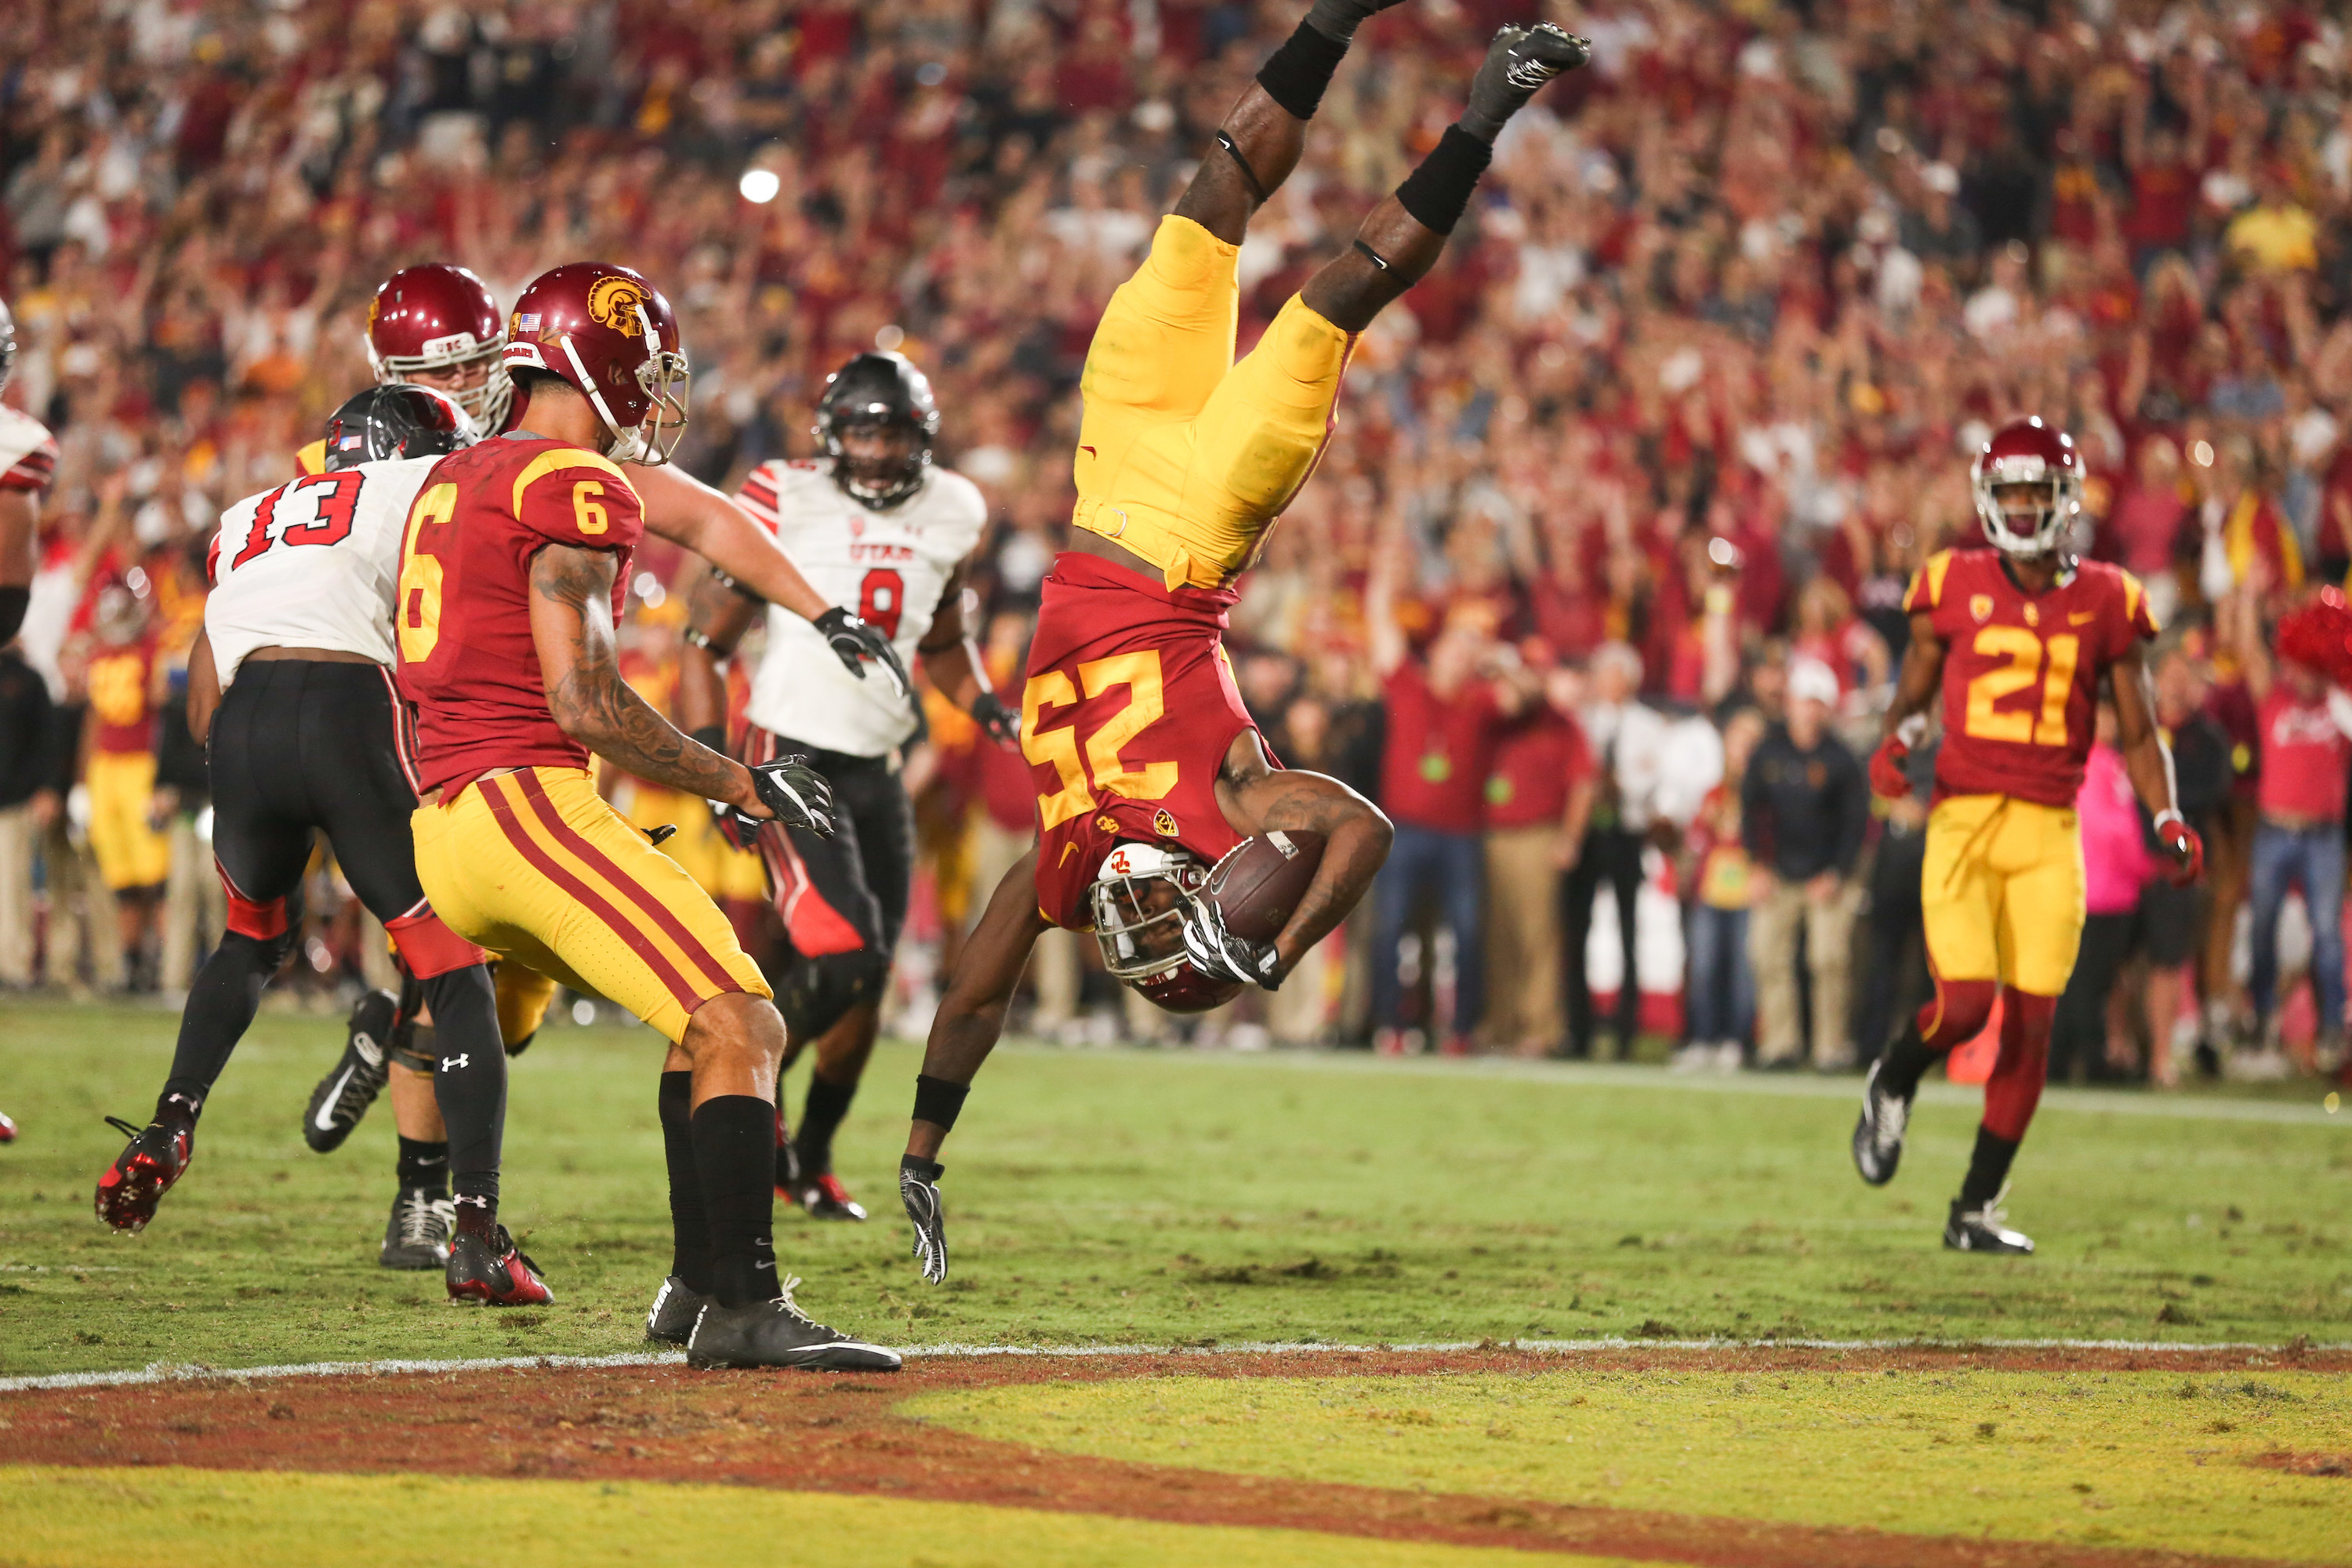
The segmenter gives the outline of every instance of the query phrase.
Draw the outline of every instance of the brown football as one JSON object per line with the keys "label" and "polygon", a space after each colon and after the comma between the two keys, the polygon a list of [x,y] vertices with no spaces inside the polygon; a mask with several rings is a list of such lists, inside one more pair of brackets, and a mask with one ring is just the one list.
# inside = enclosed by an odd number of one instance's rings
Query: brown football
{"label": "brown football", "polygon": [[1213,898],[1229,931],[1255,942],[1271,940],[1285,927],[1313,879],[1325,850],[1325,835],[1308,830],[1273,830],[1244,840],[1219,862],[1206,891]]}

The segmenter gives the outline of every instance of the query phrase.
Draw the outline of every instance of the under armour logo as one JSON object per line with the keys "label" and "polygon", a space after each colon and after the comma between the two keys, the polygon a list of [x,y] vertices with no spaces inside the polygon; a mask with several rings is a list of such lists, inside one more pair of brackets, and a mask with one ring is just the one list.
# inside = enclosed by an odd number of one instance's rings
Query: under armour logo
{"label": "under armour logo", "polygon": [[439,1064],[442,1070],[460,1070],[470,1065],[470,1057],[466,1054],[461,1054],[454,1058],[442,1058]]}

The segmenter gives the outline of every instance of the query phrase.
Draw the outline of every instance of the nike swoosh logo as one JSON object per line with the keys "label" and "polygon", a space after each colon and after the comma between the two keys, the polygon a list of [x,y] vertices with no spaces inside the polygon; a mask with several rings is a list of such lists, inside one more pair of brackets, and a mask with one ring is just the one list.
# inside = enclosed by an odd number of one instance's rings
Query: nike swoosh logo
{"label": "nike swoosh logo", "polygon": [[2080,612],[2069,614],[2069,624],[2078,626],[2088,624],[2096,618],[2096,612]]}
{"label": "nike swoosh logo", "polygon": [[1088,445],[1081,445],[1079,450],[1091,457],[1097,456],[1095,447]]}
{"label": "nike swoosh logo", "polygon": [[314,1120],[314,1126],[320,1131],[332,1131],[334,1127],[332,1112],[344,1088],[356,1069],[356,1065],[346,1068],[334,1089],[325,1099]]}

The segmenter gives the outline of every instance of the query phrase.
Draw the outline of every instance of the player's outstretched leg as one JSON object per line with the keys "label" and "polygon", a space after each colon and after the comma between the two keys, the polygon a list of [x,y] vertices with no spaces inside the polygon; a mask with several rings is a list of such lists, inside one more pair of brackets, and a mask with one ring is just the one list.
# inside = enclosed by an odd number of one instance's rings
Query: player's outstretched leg
{"label": "player's outstretched leg", "polygon": [[1952,1048],[1975,1036],[1988,1021],[2000,987],[1994,981],[1958,981],[1937,978],[1936,996],[1921,1007],[1903,1033],[1873,1067],[1865,1080],[1864,1100],[1852,1139],[1853,1156],[1859,1174],[1870,1184],[1882,1185],[1892,1180],[1900,1163],[1911,1105],[1924,1073]]}
{"label": "player's outstretched leg", "polygon": [[2035,1247],[2030,1237],[2006,1226],[2000,1203],[2008,1186],[2010,1168],[2036,1109],[2046,1079],[2048,1048],[2057,999],[2011,989],[2006,990],[1999,1054],[1986,1088],[1985,1110],[1961,1193],[1951,1205],[1944,1237],[1945,1246],[1957,1250],[2029,1255]]}

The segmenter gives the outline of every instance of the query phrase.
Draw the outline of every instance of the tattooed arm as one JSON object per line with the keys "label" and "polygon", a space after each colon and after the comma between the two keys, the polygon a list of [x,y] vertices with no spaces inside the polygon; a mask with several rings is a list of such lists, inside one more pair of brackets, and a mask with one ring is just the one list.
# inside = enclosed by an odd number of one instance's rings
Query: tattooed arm
{"label": "tattooed arm", "polygon": [[643,779],[727,803],[761,818],[773,815],[757,799],[748,769],[683,735],[622,679],[617,668],[611,602],[617,559],[610,552],[551,543],[531,562],[530,620],[551,711],[562,731],[607,761]]}
{"label": "tattooed arm", "polygon": [[1276,769],[1271,765],[1254,730],[1236,736],[1225,757],[1215,788],[1228,822],[1238,831],[1254,835],[1275,829],[1311,830],[1326,835],[1325,853],[1313,881],[1274,944],[1279,962],[1273,979],[1278,982],[1355,907],[1388,855],[1394,827],[1378,807],[1336,779],[1307,771]]}

